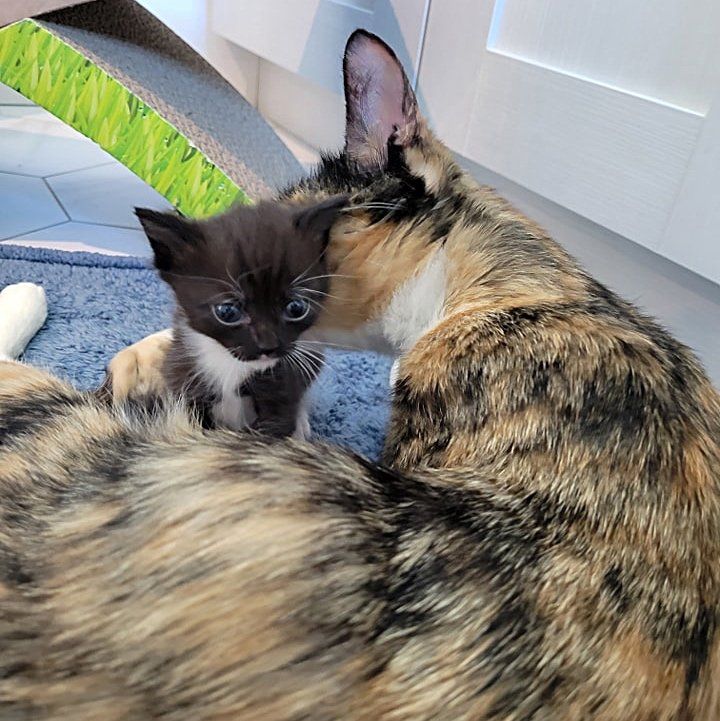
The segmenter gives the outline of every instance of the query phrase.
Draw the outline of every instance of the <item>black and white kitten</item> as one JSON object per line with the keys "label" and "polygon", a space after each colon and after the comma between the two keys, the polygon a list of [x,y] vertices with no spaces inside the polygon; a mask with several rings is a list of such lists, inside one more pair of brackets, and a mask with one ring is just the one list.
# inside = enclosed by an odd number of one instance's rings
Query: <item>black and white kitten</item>
{"label": "black and white kitten", "polygon": [[331,225],[346,202],[345,197],[335,197],[310,207],[265,201],[253,206],[236,206],[227,213],[204,220],[189,220],[178,215],[137,208],[136,213],[150,241],[157,271],[173,290],[177,302],[172,343],[165,369],[169,391],[183,395],[199,414],[205,426],[217,425],[237,429],[249,426],[267,435],[307,437],[310,429],[304,396],[323,365],[322,355],[312,346],[304,345],[300,337],[314,324],[327,293],[328,280],[324,254]]}

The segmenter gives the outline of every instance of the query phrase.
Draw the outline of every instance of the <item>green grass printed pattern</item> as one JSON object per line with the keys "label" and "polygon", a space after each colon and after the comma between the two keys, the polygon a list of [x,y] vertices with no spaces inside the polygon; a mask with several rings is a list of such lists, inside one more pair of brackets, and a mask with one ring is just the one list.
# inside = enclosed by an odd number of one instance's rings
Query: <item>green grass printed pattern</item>
{"label": "green grass printed pattern", "polygon": [[24,20],[0,30],[0,81],[47,109],[67,124],[93,140],[161,194],[183,214],[193,217],[204,217],[228,209],[234,202],[250,202],[244,192],[172,126],[123,86],[73,48],[32,20]]}

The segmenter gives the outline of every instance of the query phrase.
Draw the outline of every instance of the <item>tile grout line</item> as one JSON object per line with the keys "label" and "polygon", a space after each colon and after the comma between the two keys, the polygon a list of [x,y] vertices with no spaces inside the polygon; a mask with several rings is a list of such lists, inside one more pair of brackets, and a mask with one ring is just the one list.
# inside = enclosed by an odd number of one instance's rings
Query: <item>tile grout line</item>
{"label": "tile grout line", "polygon": [[10,175],[16,177],[43,179],[42,176],[28,174],[15,171],[0,170],[0,175]]}
{"label": "tile grout line", "polygon": [[0,238],[0,243],[2,243],[14,240],[22,240],[23,236],[27,235],[31,233],[39,232],[64,225],[71,221],[67,220],[61,222],[37,228],[33,228],[18,235],[9,236],[4,238]]}
{"label": "tile grout line", "polygon": [[82,167],[41,176],[44,179],[48,179],[88,170],[117,164],[123,167],[121,163],[112,158],[110,160],[88,166],[84,166]]}
{"label": "tile grout line", "polygon": [[46,186],[58,205],[67,218],[68,222],[72,220],[71,216],[65,208],[57,195],[50,185],[45,177],[43,177],[42,180],[45,185]]}
{"label": "tile grout line", "polygon": [[89,166],[85,166],[57,173],[53,173],[48,175],[37,175],[11,170],[0,169],[0,175],[10,175],[20,177],[35,178],[44,180],[87,170],[110,165],[115,165],[117,161],[112,160],[100,163]]}
{"label": "tile grout line", "polygon": [[139,227],[119,225],[119,224],[106,223],[102,222],[87,221],[71,219],[71,222],[79,224],[100,227],[105,227],[117,229],[131,230],[136,231],[142,233],[142,229]]}

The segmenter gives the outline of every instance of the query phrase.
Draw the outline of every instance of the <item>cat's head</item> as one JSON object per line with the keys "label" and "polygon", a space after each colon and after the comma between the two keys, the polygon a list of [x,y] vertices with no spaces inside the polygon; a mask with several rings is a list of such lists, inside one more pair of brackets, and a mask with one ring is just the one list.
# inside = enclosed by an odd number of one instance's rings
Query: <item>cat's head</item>
{"label": "cat's head", "polygon": [[325,254],[329,229],[346,203],[346,196],[335,196],[310,205],[293,205],[265,201],[253,206],[236,206],[225,214],[204,220],[190,220],[179,215],[138,208],[136,213],[150,241],[158,274],[173,288],[182,320],[191,329],[217,341],[241,360],[248,361],[279,358],[289,353],[300,335],[312,326],[325,302],[328,286]]}
{"label": "cat's head", "polygon": [[329,268],[335,274],[331,282],[332,298],[316,328],[326,337],[341,338],[334,331],[364,334],[366,328],[382,328],[382,316],[403,283],[419,272],[435,250],[442,247],[453,219],[455,193],[464,183],[464,176],[446,147],[434,137],[421,113],[411,84],[395,53],[379,37],[358,29],[347,41],[343,63],[346,115],[345,146],[340,152],[325,155],[313,174],[286,190],[283,195],[295,203],[344,191],[351,196],[350,210],[333,229],[328,251]]}

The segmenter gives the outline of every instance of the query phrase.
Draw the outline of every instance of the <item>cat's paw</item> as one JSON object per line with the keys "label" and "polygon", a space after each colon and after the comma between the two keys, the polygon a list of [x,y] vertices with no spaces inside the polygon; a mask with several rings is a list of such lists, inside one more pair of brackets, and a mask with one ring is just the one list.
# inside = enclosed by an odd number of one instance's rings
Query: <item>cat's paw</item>
{"label": "cat's paw", "polygon": [[7,286],[0,293],[0,359],[13,360],[20,356],[30,341],[42,326],[47,317],[47,302],[45,292],[41,286],[31,283],[24,282]]}
{"label": "cat's paw", "polygon": [[311,431],[309,415],[308,411],[303,407],[298,413],[295,430],[292,435],[294,439],[303,441],[311,439]]}
{"label": "cat's paw", "polygon": [[172,330],[168,329],[150,335],[117,353],[107,367],[106,376],[100,391],[114,402],[119,404],[133,399],[137,400],[164,395],[167,389],[164,372],[164,363],[172,342]]}

